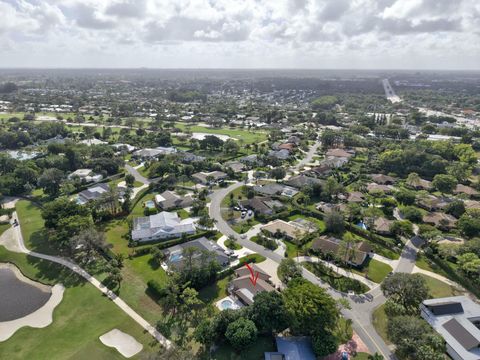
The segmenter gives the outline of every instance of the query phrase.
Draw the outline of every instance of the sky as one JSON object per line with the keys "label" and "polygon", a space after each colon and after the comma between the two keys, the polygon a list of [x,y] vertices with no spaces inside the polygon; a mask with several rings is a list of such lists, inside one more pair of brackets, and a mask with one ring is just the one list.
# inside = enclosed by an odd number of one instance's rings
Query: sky
{"label": "sky", "polygon": [[75,68],[285,68],[330,69],[480,69],[480,0],[141,0],[0,0],[0,67]]}

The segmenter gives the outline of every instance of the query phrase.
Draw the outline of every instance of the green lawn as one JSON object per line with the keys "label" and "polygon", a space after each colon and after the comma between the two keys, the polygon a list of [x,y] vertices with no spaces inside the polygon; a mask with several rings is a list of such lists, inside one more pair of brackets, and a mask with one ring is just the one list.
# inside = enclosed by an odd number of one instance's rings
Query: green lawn
{"label": "green lawn", "polygon": [[231,226],[233,230],[240,234],[244,234],[254,226],[260,223],[260,222],[255,219],[251,218],[253,219],[250,219],[250,222],[245,221],[241,221]]}
{"label": "green lawn", "polygon": [[239,262],[242,263],[248,262],[250,259],[250,262],[256,263],[260,263],[266,260],[267,259],[263,256],[259,254],[254,253],[243,257],[241,258],[239,258]]}
{"label": "green lawn", "polygon": [[232,276],[229,276],[219,280],[213,284],[207,286],[203,288],[199,292],[199,298],[204,302],[213,304],[217,301],[227,296],[227,288],[228,284],[232,278]]}
{"label": "green lawn", "polygon": [[393,270],[389,265],[374,259],[369,259],[367,264],[360,270],[353,268],[351,269],[353,272],[363,276],[377,283],[381,283],[386,276]]}
{"label": "green lawn", "polygon": [[148,353],[157,352],[160,348],[159,344],[154,344],[151,336],[145,333],[141,327],[91,285],[67,269],[56,264],[21,254],[8,252],[0,245],[0,261],[15,263],[27,277],[48,284],[63,283],[66,288],[62,301],[54,312],[54,320],[52,324],[44,328],[40,329],[25,327],[16,332],[9,340],[1,343],[0,350],[0,358],[5,359],[93,359],[123,359],[121,355],[113,349],[105,346],[98,340],[99,336],[115,328],[119,329],[131,335],[144,345],[144,351],[133,359],[139,359]]}
{"label": "green lawn", "polygon": [[178,216],[182,219],[186,219],[190,217],[190,216],[189,212],[184,209],[181,209],[177,211]]}
{"label": "green lawn", "polygon": [[382,305],[375,309],[372,315],[373,323],[373,325],[377,332],[382,338],[386,343],[388,345],[392,344],[391,343],[388,338],[387,334],[388,318],[385,312],[385,305]]}
{"label": "green lawn", "polygon": [[224,243],[226,247],[232,250],[238,250],[242,248],[243,247],[236,242],[237,241],[232,241],[231,239],[227,239]]}
{"label": "green lawn", "polygon": [[341,275],[337,273],[320,263],[303,262],[302,264],[307,269],[326,282],[335,289],[343,292],[347,292],[351,290],[358,294],[359,293],[364,293],[370,290],[366,285],[355,279],[346,277]]}
{"label": "green lawn", "polygon": [[150,280],[156,280],[161,284],[167,282],[167,275],[161,267],[157,267],[151,260],[151,255],[146,255],[124,260],[124,267],[122,270],[123,281],[119,293],[123,300],[127,302],[133,309],[139,313],[148,321],[154,323],[161,318],[163,311],[160,305],[156,303],[154,299],[151,298],[147,292],[147,282]]}
{"label": "green lawn", "polygon": [[20,221],[22,233],[26,247],[31,250],[46,254],[57,254],[58,252],[52,248],[48,241],[45,231],[44,225],[44,221],[41,216],[41,209],[30,201],[26,200],[21,200],[16,203],[16,210]]}
{"label": "green lawn", "polygon": [[426,275],[420,274],[426,281],[429,289],[429,293],[432,298],[438,298],[462,295],[462,292],[456,289],[448,284],[444,282]]}
{"label": "green lawn", "polygon": [[4,232],[9,228],[10,228],[11,225],[8,223],[4,224],[0,224],[0,235],[4,234],[2,233]]}

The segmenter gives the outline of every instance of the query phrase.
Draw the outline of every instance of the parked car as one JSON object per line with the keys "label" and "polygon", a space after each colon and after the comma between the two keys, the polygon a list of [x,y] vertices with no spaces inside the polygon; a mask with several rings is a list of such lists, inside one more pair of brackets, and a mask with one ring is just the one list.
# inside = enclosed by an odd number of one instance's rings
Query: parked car
{"label": "parked car", "polygon": [[242,219],[246,217],[247,213],[244,211],[242,211],[241,216]]}
{"label": "parked car", "polygon": [[249,215],[247,216],[252,216],[253,215],[253,211],[252,210],[248,210],[247,214]]}

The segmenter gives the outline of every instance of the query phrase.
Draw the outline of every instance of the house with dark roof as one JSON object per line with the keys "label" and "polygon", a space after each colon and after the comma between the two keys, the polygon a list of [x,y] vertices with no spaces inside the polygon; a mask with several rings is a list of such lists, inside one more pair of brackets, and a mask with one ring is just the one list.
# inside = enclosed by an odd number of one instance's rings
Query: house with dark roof
{"label": "house with dark roof", "polygon": [[[199,172],[192,175],[192,178],[196,181],[202,184],[207,185],[211,182],[216,183],[221,181],[227,178],[229,176],[227,174],[221,171],[214,171],[210,172]],[[212,179],[210,182],[210,178]]]}
{"label": "house with dark roof", "polygon": [[298,193],[298,192],[299,191],[292,187],[286,185],[275,183],[271,183],[261,186],[255,186],[254,185],[253,190],[257,193],[268,196],[272,196],[276,195],[281,196],[292,197]]}
{"label": "house with dark roof", "polygon": [[241,301],[244,304],[248,306],[253,304],[255,295],[261,292],[267,291],[268,292],[275,291],[275,288],[270,283],[270,275],[266,273],[254,264],[251,265],[255,275],[259,274],[255,284],[251,280],[251,275],[249,270],[245,266],[235,270],[235,278],[229,284],[227,289],[230,295]]}
{"label": "house with dark roof", "polygon": [[181,196],[171,191],[167,190],[162,193],[155,195],[154,200],[158,207],[164,210],[169,210],[179,208],[190,207],[193,203],[193,197],[190,195]]}
{"label": "house with dark roof", "polygon": [[348,263],[354,266],[361,267],[367,259],[373,255],[371,245],[364,241],[350,245],[356,248],[352,251],[348,251],[350,253],[354,253],[351,257],[347,259],[345,254],[341,254],[339,250],[345,250],[346,253],[347,249],[342,249],[342,241],[337,238],[329,236],[323,236],[313,241],[311,248],[314,250],[318,251],[325,255],[333,254],[342,258]]}
{"label": "house with dark roof", "polygon": [[446,343],[447,352],[450,357],[455,360],[476,360],[480,359],[480,305],[476,303],[466,296],[457,296],[451,297],[424,300],[420,306],[421,316],[442,336]]}
{"label": "house with dark roof", "polygon": [[314,177],[310,177],[304,174],[299,174],[301,175],[294,176],[285,182],[285,184],[295,188],[300,189],[306,186],[320,185],[320,186],[325,182],[322,180],[318,179]]}
{"label": "house with dark roof", "polygon": [[271,215],[279,211],[285,207],[283,203],[277,200],[275,200],[270,197],[254,197],[254,198],[241,201],[241,205],[247,208],[252,210],[256,214]]}
{"label": "house with dark roof", "polygon": [[105,193],[109,191],[109,185],[106,183],[100,183],[90,187],[85,190],[81,191],[77,196],[77,200],[76,200],[78,204],[82,205],[88,202],[100,199],[103,193]]}
{"label": "house with dark roof", "polygon": [[169,270],[177,270],[183,268],[185,259],[183,255],[184,250],[188,248],[194,248],[197,250],[193,256],[193,260],[197,261],[200,259],[204,252],[209,252],[216,261],[222,266],[227,266],[230,262],[229,258],[222,248],[218,246],[215,242],[211,241],[204,237],[193,240],[177,245],[168,248],[163,251],[166,257],[165,264]]}

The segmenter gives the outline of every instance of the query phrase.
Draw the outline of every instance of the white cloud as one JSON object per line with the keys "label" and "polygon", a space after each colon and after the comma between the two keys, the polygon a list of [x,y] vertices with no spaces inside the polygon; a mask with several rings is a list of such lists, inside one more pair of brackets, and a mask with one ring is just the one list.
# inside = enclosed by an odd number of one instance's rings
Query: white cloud
{"label": "white cloud", "polygon": [[[0,0],[0,12],[3,16],[0,25],[0,47],[3,51],[0,66],[77,66],[226,67],[392,67],[397,68],[408,67],[412,64],[427,64],[433,68],[477,68],[480,61],[480,4],[475,0],[290,0],[74,0]],[[405,63],[406,56],[412,63]],[[35,57],[27,56],[35,52]]]}

